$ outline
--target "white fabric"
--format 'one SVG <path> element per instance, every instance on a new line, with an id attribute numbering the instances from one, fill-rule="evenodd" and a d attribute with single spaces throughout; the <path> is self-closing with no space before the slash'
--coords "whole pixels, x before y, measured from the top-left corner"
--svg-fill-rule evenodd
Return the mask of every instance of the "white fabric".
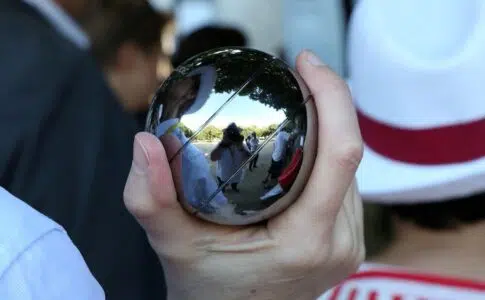
<path id="1" fill-rule="evenodd" d="M 61 226 L 52 221 L 6 191 L 0 187 L 0 299 L 11 300 L 98 300 L 105 299 L 104 292 L 90 272 L 81 255 Z"/>
<path id="2" fill-rule="evenodd" d="M 364 113 L 381 122 L 405 129 L 429 129 L 447 125 L 459 124 L 485 118 L 485 103 L 483 99 L 483 84 L 481 79 L 485 73 L 485 0 L 426 0 L 361 0 L 355 7 L 349 31 L 349 53 L 350 87 L 357 107 Z M 445 198 L 462 197 L 485 190 L 485 157 L 466 163 L 436 166 L 425 166 L 398 162 L 379 155 L 366 147 L 363 160 L 357 172 L 357 179 L 360 191 L 365 200 L 383 203 L 408 203 L 416 201 L 433 202 Z"/>
<path id="3" fill-rule="evenodd" d="M 277 135 L 275 139 L 274 145 L 274 149 L 272 155 L 272 159 L 277 162 L 284 158 L 284 157 L 286 150 L 287 143 L 289 139 L 289 135 L 288 133 L 284 131 L 280 131 Z"/>
<path id="4" fill-rule="evenodd" d="M 222 150 L 220 159 L 217 162 L 217 168 L 216 170 L 218 178 L 219 176 L 223 182 L 227 181 L 240 167 L 247 158 L 247 146 L 243 144 L 244 151 L 233 145 Z M 230 184 L 234 183 L 238 183 L 242 181 L 244 172 L 241 171 L 234 176 L 228 183 Z"/>
<path id="5" fill-rule="evenodd" d="M 165 132 L 173 126 L 178 124 L 179 123 L 179 119 L 175 118 L 174 119 L 170 119 L 160 123 L 160 124 L 157 125 L 155 135 L 156 133 L 156 136 L 160 137 L 165 134 Z M 161 109 L 160 110 L 161 112 Z M 159 118 L 160 120 L 160 117 Z"/>
<path id="6" fill-rule="evenodd" d="M 382 156 L 376 153 L 367 147 L 365 147 L 364 157 L 357 171 L 356 176 L 361 194 L 366 202 L 385 203 L 409 203 L 442 201 L 442 199 L 464 197 L 485 190 L 485 158 L 465 163 L 460 164 L 436 166 L 424 166 L 412 165 L 395 161 Z"/>
<path id="7" fill-rule="evenodd" d="M 356 103 L 362 111 L 376 119 L 397 126 L 410 129 L 430 128 L 482 119 L 485 115 L 485 101 L 480 101 L 480 96 L 484 93 L 481 78 L 485 73 L 485 20 L 485 2 L 481 0 L 429 0 L 425 1 L 417 0 L 362 0 L 356 6 L 351 24 L 349 47 L 350 52 L 349 65 L 353 91 L 356 97 Z"/>
<path id="8" fill-rule="evenodd" d="M 203 152 L 200 151 L 196 146 L 191 143 L 188 143 L 181 153 L 182 159 L 182 168 L 181 172 L 182 178 L 182 188 L 187 201 L 194 206 L 198 207 L 201 201 L 210 198 L 214 192 L 218 189 L 218 185 L 213 177 L 209 164 Z M 218 192 L 210 203 L 213 204 L 213 209 L 224 205 L 229 202 L 222 192 Z M 157 136 L 159 137 L 163 136 L 168 128 L 174 124 L 175 119 L 170 119 L 161 123 L 157 128 Z M 182 146 L 187 143 L 188 139 L 184 134 L 181 129 L 177 127 L 172 133 L 180 142 Z M 170 124 L 170 126 L 166 126 L 165 124 Z"/>
<path id="9" fill-rule="evenodd" d="M 259 139 L 257 138 L 251 137 L 249 141 L 249 143 L 250 149 L 249 149 L 252 153 L 256 151 L 259 145 Z"/>
<path id="10" fill-rule="evenodd" d="M 38 10 L 60 33 L 72 42 L 82 49 L 88 49 L 90 46 L 90 41 L 88 36 L 78 24 L 65 12 L 62 9 L 58 4 L 51 0 L 22 0 L 29 4 Z"/>
<path id="11" fill-rule="evenodd" d="M 343 283 L 336 297 L 331 297 L 335 290 L 329 290 L 317 300 L 346 300 L 350 299 L 355 300 L 382 299 L 417 300 L 423 299 L 430 300 L 480 300 L 485 299 L 485 282 L 473 282 L 474 285 L 480 285 L 484 287 L 472 289 L 461 284 L 457 283 L 457 279 L 437 276 L 438 275 L 421 274 L 391 266 L 381 265 L 363 264 L 358 273 L 363 274 L 367 272 L 371 276 L 366 276 L 359 278 L 351 278 Z M 394 276 L 374 276 L 369 273 L 374 271 L 381 272 L 390 272 L 393 274 L 403 274 L 405 275 L 397 278 Z M 371 293 L 376 293 L 377 298 L 370 298 Z M 352 293 L 356 293 L 354 297 L 351 297 Z"/>
<path id="12" fill-rule="evenodd" d="M 205 200 L 210 198 L 214 192 L 218 189 L 218 185 L 212 175 L 208 161 L 203 152 L 200 151 L 196 146 L 191 143 L 188 143 L 182 152 L 182 172 L 183 188 L 185 196 L 188 202 L 195 206 L 199 204 L 201 200 Z M 218 192 L 210 203 L 215 204 L 214 207 L 221 207 L 229 202 L 222 192 Z M 176 128 L 174 134 L 180 141 L 182 145 L 186 144 L 188 140 L 180 129 L 181 128 Z"/>

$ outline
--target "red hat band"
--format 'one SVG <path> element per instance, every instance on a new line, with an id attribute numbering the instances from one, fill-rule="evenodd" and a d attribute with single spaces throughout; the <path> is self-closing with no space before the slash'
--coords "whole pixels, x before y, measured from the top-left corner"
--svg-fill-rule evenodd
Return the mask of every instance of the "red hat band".
<path id="1" fill-rule="evenodd" d="M 390 159 L 406 163 L 424 165 L 438 165 L 462 163 L 478 159 L 485 156 L 485 118 L 465 123 L 427 129 L 405 129 L 392 126 L 376 120 L 357 109 L 358 120 L 362 133 L 363 139 L 366 145 L 375 152 Z"/>

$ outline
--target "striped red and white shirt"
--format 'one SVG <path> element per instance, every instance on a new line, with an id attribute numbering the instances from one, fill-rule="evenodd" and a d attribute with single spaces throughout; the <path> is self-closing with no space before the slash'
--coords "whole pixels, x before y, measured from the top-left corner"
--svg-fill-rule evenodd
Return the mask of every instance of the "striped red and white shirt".
<path id="1" fill-rule="evenodd" d="M 338 286 L 321 296 L 318 300 L 473 300 L 485 300 L 485 282 L 455 278 L 431 274 L 419 273 L 391 266 L 368 264 L 364 264 L 359 271 L 345 280 Z"/>

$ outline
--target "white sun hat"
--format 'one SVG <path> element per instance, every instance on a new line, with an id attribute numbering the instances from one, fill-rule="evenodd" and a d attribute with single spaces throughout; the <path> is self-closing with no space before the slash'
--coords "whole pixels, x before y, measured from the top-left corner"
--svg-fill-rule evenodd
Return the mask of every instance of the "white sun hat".
<path id="1" fill-rule="evenodd" d="M 192 114 L 200 110 L 204 105 L 210 97 L 212 92 L 215 87 L 217 77 L 217 73 L 216 69 L 212 66 L 203 66 L 197 68 L 189 73 L 188 76 L 200 75 L 200 83 L 194 103 L 190 106 L 188 110 L 184 112 L 184 115 Z M 180 118 L 174 118 L 163 121 L 159 124 L 156 129 L 156 135 L 160 137 L 180 122 Z M 158 119 L 160 120 L 162 115 L 163 109 L 163 105 L 160 105 Z"/>
<path id="2" fill-rule="evenodd" d="M 198 68 L 189 73 L 188 76 L 200 75 L 200 84 L 195 101 L 190 107 L 184 114 L 191 114 L 196 112 L 201 109 L 204 104 L 206 103 L 209 98 L 215 87 L 217 76 L 217 71 L 213 66 L 207 65 Z"/>
<path id="3" fill-rule="evenodd" d="M 363 198 L 368 201 L 382 203 L 398 203 L 431 202 L 471 195 L 485 190 L 485 0 L 359 0 L 356 6 L 349 27 L 349 84 L 356 105 L 365 146 L 364 158 L 357 172 L 357 181 Z"/>

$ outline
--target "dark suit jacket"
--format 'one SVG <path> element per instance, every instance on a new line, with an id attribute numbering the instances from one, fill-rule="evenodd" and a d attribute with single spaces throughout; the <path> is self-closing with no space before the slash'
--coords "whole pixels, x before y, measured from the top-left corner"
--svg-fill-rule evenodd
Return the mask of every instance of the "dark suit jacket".
<path id="1" fill-rule="evenodd" d="M 136 122 L 123 111 L 105 82 L 101 71 L 87 52 L 81 50 L 62 36 L 33 9 L 19 0 L 1 0 L 0 8 L 0 185 L 35 208 L 63 226 L 83 255 L 91 270 L 105 290 L 108 299 L 144 300 L 165 298 L 165 288 L 162 269 L 142 229 L 123 206 L 122 196 L 125 182 L 131 165 L 133 138 L 136 131 Z"/>

